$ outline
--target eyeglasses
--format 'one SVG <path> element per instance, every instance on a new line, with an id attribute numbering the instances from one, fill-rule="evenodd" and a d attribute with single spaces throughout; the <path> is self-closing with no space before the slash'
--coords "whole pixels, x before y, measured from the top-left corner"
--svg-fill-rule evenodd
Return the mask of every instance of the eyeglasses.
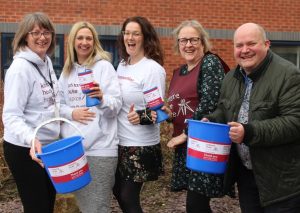
<path id="1" fill-rule="evenodd" d="M 131 35 L 134 37 L 138 37 L 142 35 L 142 33 L 138 31 L 131 31 L 133 32 L 129 31 L 122 31 L 123 36 L 125 36 L 129 37 Z"/>
<path id="2" fill-rule="evenodd" d="M 53 32 L 49 31 L 41 32 L 35 31 L 31 31 L 33 32 L 29 32 L 27 33 L 31 34 L 34 39 L 38 39 L 39 38 L 43 35 L 44 37 L 48 39 L 49 38 L 51 37 Z"/>
<path id="3" fill-rule="evenodd" d="M 199 43 L 200 39 L 199 37 L 194 37 L 190 38 L 180 38 L 179 37 L 178 42 L 181 46 L 185 46 L 188 42 L 189 40 L 192 46 L 193 45 L 197 45 Z"/>

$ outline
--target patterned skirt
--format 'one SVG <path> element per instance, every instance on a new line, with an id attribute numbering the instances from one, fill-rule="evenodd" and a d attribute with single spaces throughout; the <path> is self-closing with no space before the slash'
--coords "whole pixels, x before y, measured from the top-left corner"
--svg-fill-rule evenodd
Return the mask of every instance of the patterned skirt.
<path id="1" fill-rule="evenodd" d="M 123 146 L 119 146 L 118 155 L 119 156 L 118 161 L 118 165 L 117 169 L 120 176 L 123 180 L 128 180 L 136 182 L 140 182 L 153 181 L 158 179 L 158 176 L 162 175 L 164 172 L 162 161 L 162 157 L 161 144 L 150 146 L 129 146 L 131 147 Z"/>
<path id="2" fill-rule="evenodd" d="M 211 198 L 224 196 L 223 187 L 223 181 L 224 175 L 206 174 L 208 173 L 196 172 L 192 171 L 186 168 L 186 155 L 187 151 L 186 146 L 182 148 L 176 148 L 174 154 L 172 174 L 171 183 L 171 191 L 179 191 L 184 189 L 188 189 Z"/>

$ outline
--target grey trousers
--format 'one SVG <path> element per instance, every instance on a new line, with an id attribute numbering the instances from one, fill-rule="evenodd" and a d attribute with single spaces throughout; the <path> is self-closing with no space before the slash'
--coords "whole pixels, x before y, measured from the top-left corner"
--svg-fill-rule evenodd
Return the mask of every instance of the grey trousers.
<path id="1" fill-rule="evenodd" d="M 117 165 L 117 157 L 107 157 L 91 156 L 87 156 L 87 160 L 89 165 L 90 172 L 92 177 L 92 181 L 88 185 L 83 188 L 79 190 L 74 192 L 75 198 L 76 196 L 77 203 L 82 213 L 109 213 L 111 212 L 110 208 L 111 204 L 112 190 L 115 180 L 115 173 Z"/>

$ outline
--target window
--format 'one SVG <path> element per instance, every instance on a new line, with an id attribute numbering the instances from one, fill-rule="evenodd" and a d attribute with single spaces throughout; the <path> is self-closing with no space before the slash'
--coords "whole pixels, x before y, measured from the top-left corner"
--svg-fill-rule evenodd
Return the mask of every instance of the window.
<path id="1" fill-rule="evenodd" d="M 290 61 L 295 64 L 299 69 L 300 67 L 300 42 L 290 41 L 271 41 L 271 50 L 282 57 Z"/>
<path id="2" fill-rule="evenodd" d="M 13 59 L 13 55 L 12 42 L 14 38 L 14 33 L 2 33 L 1 36 L 1 65 L 1 77 L 4 81 L 4 77 L 7 70 L 11 64 Z M 53 64 L 54 69 L 57 76 L 58 78 L 62 70 L 64 61 L 64 35 L 62 34 L 57 34 L 56 37 L 56 45 L 55 50 L 52 56 L 51 57 Z"/>
<path id="3" fill-rule="evenodd" d="M 7 70 L 12 62 L 13 59 L 13 55 L 12 42 L 14 38 L 14 33 L 2 33 L 1 36 L 1 79 L 4 80 L 4 77 Z"/>
<path id="4" fill-rule="evenodd" d="M 55 49 L 51 57 L 53 65 L 54 70 L 56 74 L 56 75 L 58 79 L 62 71 L 64 63 L 64 35 L 62 34 L 56 34 L 56 44 Z"/>
<path id="5" fill-rule="evenodd" d="M 105 50 L 111 53 L 112 55 L 112 64 L 116 70 L 119 63 L 118 52 L 116 45 L 117 41 L 117 37 L 115 36 L 105 36 L 101 35 L 103 36 L 99 36 L 99 39 L 102 46 L 104 50 Z"/>

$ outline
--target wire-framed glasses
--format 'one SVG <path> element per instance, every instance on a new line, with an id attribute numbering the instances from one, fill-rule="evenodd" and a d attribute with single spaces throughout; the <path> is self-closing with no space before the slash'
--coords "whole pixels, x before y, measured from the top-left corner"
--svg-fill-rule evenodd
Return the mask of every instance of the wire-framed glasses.
<path id="1" fill-rule="evenodd" d="M 122 31 L 123 36 L 125 36 L 129 37 L 131 35 L 134 37 L 138 37 L 142 35 L 142 33 L 138 31 Z"/>

